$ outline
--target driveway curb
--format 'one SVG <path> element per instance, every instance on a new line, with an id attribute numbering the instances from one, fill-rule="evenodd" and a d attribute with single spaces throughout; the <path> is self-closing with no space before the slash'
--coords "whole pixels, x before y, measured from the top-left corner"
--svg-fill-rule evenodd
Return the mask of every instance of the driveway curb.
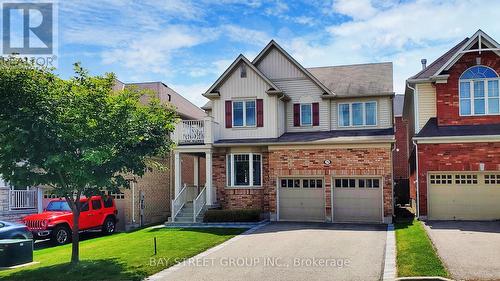
<path id="1" fill-rule="evenodd" d="M 252 233 L 265 226 L 269 224 L 269 222 L 265 222 L 267 223 L 262 223 L 249 229 L 241 234 L 234 237 L 228 240 L 197 255 L 190 259 L 199 259 L 203 258 L 212 253 L 216 252 L 229 245 L 239 240 L 244 236 Z M 160 281 L 164 280 L 172 273 L 185 266 L 185 263 L 181 262 L 148 277 L 144 280 L 151 281 Z"/>
<path id="2" fill-rule="evenodd" d="M 396 272 L 396 244 L 395 233 L 393 224 L 388 224 L 387 229 L 386 239 L 385 256 L 384 263 L 383 280 L 396 280 L 397 275 Z"/>

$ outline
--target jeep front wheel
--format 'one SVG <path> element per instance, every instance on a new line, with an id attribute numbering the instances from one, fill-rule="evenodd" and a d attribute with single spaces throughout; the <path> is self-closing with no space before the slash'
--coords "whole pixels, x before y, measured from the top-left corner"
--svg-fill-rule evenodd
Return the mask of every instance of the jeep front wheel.
<path id="1" fill-rule="evenodd" d="M 71 232 L 68 227 L 64 226 L 59 226 L 55 227 L 52 233 L 51 239 L 54 244 L 59 245 L 63 245 L 67 243 L 71 240 Z"/>
<path id="2" fill-rule="evenodd" d="M 108 217 L 104 222 L 104 223 L 102 227 L 102 232 L 106 235 L 114 233 L 116 228 L 116 223 L 114 219 L 110 217 Z"/>

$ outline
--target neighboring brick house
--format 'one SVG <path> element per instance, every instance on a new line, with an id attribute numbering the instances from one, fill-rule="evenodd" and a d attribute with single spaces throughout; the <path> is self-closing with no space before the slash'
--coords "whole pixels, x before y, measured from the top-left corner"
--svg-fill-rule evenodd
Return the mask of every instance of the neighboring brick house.
<path id="1" fill-rule="evenodd" d="M 500 99 L 499 95 L 500 45 L 480 29 L 471 38 L 466 38 L 428 66 L 424 66 L 423 70 L 407 80 L 404 115 L 408 123 L 411 140 L 409 144 L 410 158 L 410 183 L 415 193 L 411 195 L 417 206 L 417 214 L 420 218 L 438 220 L 487 220 L 500 219 Z"/>
<path id="2" fill-rule="evenodd" d="M 171 202 L 171 191 L 173 184 L 173 167 L 171 158 L 161 160 L 167 169 L 159 170 L 154 169 L 148 172 L 142 177 L 137 179 L 130 189 L 123 189 L 121 194 L 114 194 L 117 204 L 119 215 L 121 219 L 120 228 L 128 229 L 143 225 L 166 222 L 170 214 Z M 205 112 L 196 106 L 162 82 L 128 83 L 127 84 L 117 81 L 114 89 L 119 89 L 125 87 L 136 87 L 140 89 L 148 89 L 153 91 L 162 102 L 172 104 L 175 108 L 181 120 L 199 119 L 206 116 Z M 182 170 L 182 185 L 194 186 L 195 183 L 194 170 L 195 164 L 204 168 L 204 162 L 200 158 L 193 155 L 183 155 L 182 160 L 183 164 L 193 168 Z M 204 174 L 202 174 L 200 180 L 204 180 Z M 141 204 L 141 198 L 143 198 L 143 204 Z"/>
<path id="3" fill-rule="evenodd" d="M 408 146 L 408 131 L 407 120 L 404 120 L 402 114 L 403 111 L 404 95 L 395 95 L 393 102 L 395 136 L 396 141 L 393 153 L 393 167 L 394 187 L 396 204 L 408 204 L 410 199 L 409 190 L 409 183 Z"/>
<path id="4" fill-rule="evenodd" d="M 166 222 L 170 216 L 172 188 L 173 184 L 173 173 L 172 156 L 165 159 L 156 159 L 161 162 L 166 169 L 152 169 L 145 173 L 143 177 L 135 177 L 130 189 L 122 189 L 120 194 L 112 194 L 117 206 L 119 222 L 117 226 L 119 230 L 126 230 L 145 225 Z M 148 89 L 154 92 L 161 102 L 172 104 L 176 109 L 179 116 L 182 120 L 199 119 L 206 116 L 205 112 L 174 91 L 162 82 L 132 83 L 124 83 L 116 79 L 114 87 L 114 90 L 120 90 L 126 87 L 136 87 L 140 89 Z M 197 183 L 194 170 L 197 165 L 202 172 L 204 168 L 204 160 L 194 155 L 186 155 L 182 156 L 181 162 L 187 167 L 182 173 L 182 185 L 186 185 L 193 189 Z M 43 205 L 44 208 L 47 204 L 51 197 L 50 190 L 45 190 Z M 204 174 L 202 173 L 199 180 L 200 182 L 204 181 Z M 146 102 L 145 96 L 143 102 Z"/>
<path id="5" fill-rule="evenodd" d="M 252 62 L 241 54 L 204 94 L 210 101 L 203 107 L 209 116 L 203 120 L 182 122 L 177 128 L 174 138 L 179 144 L 175 151 L 175 171 L 185 171 L 180 160 L 183 154 L 202 155 L 206 160 L 206 178 L 205 187 L 193 202 L 185 196 L 186 191 L 181 184 L 181 175 L 176 173 L 174 209 L 173 216 L 189 220 L 203 212 L 206 207 L 221 207 L 225 209 L 258 209 L 271 220 L 287 221 L 390 222 L 393 214 L 393 201 L 392 151 L 394 140 L 392 102 L 393 95 L 392 63 L 382 63 L 306 68 L 302 66 L 275 42 L 271 41 Z"/>

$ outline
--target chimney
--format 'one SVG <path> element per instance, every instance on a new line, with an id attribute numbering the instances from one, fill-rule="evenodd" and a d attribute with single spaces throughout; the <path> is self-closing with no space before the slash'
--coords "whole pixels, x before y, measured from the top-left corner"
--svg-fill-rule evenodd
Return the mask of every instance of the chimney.
<path id="1" fill-rule="evenodd" d="M 421 59 L 422 69 L 425 69 L 426 68 L 427 60 L 425 59 Z"/>

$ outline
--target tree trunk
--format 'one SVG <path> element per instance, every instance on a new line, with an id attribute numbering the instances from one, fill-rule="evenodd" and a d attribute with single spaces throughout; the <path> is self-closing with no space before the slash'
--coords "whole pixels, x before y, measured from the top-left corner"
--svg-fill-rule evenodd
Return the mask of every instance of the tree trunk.
<path id="1" fill-rule="evenodd" d="M 72 249 L 71 264 L 75 265 L 79 263 L 79 221 L 80 211 L 78 207 L 73 210 L 73 217 L 72 238 Z"/>

